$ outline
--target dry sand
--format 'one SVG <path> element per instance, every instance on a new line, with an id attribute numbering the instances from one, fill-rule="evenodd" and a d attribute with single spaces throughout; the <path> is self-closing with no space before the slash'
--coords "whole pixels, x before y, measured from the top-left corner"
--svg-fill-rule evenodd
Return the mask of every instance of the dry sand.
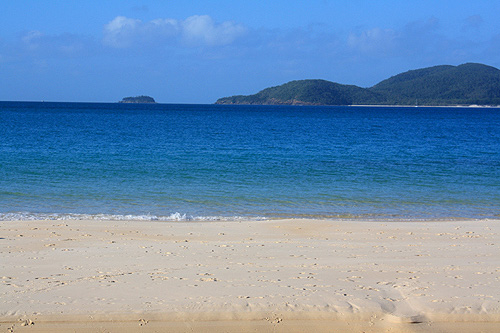
<path id="1" fill-rule="evenodd" d="M 178 222 L 88 221 L 0 221 L 1 272 L 0 295 L 0 327 L 3 332 L 153 332 L 157 331 L 180 332 L 310 332 L 350 331 L 355 332 L 500 332 L 500 221 L 375 222 L 355 221 L 297 220 L 227 222 Z"/>

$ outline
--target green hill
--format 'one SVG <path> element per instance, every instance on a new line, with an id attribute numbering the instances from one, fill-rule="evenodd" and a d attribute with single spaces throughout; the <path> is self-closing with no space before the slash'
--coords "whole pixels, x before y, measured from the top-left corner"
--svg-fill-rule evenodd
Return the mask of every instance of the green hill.
<path id="1" fill-rule="evenodd" d="M 409 71 L 387 79 L 370 88 L 363 88 L 352 85 L 345 85 L 324 80 L 304 80 L 294 81 L 278 86 L 265 89 L 253 95 L 243 96 L 243 95 L 227 97 L 217 100 L 216 104 L 303 105 L 416 105 L 468 105 L 474 104 L 485 105 L 500 105 L 500 70 L 486 65 L 470 63 L 458 66 L 444 65 Z"/>
<path id="2" fill-rule="evenodd" d="M 472 104 L 485 105 L 500 105 L 500 71 L 496 68 L 480 64 L 469 63 L 458 66 L 439 66 L 410 71 L 395 76 L 381 82 L 369 89 L 384 95 L 386 99 L 385 104 L 398 104 L 405 105 L 418 103 L 424 105 L 468 105 Z"/>
<path id="3" fill-rule="evenodd" d="M 270 105 L 322 105 L 326 104 L 331 105 L 349 105 L 362 100 L 369 100 L 375 103 L 382 101 L 382 96 L 374 92 L 352 85 L 344 85 L 324 80 L 301 80 L 290 82 L 282 85 L 265 89 L 256 94 L 247 96 L 233 96 L 220 99 L 215 103 L 220 104 L 247 104 Z"/>

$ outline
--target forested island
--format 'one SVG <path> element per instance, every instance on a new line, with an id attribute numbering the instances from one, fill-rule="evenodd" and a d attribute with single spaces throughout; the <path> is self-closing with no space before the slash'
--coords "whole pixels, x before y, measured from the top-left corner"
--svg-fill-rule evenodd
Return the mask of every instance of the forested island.
<path id="1" fill-rule="evenodd" d="M 285 105 L 433 105 L 437 106 L 448 105 L 479 105 L 496 106 L 500 105 L 500 71 L 496 68 L 482 64 L 474 63 L 467 63 L 459 66 L 444 65 L 414 70 L 396 75 L 368 88 L 363 88 L 353 85 L 346 85 L 323 80 L 304 80 L 292 81 L 282 85 L 265 89 L 253 95 L 240 95 L 217 99 L 216 104 Z"/>
<path id="2" fill-rule="evenodd" d="M 122 99 L 119 103 L 156 103 L 153 97 L 148 96 L 140 95 L 142 96 L 130 97 L 126 97 Z"/>

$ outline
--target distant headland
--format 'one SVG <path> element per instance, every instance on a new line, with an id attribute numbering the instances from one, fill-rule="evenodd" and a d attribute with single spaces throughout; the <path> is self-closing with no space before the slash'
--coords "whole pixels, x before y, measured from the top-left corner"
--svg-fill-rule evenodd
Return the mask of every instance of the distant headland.
<path id="1" fill-rule="evenodd" d="M 156 102 L 153 97 L 148 96 L 140 95 L 142 96 L 130 97 L 126 97 L 122 99 L 119 103 L 156 103 Z"/>
<path id="2" fill-rule="evenodd" d="M 365 105 L 448 106 L 454 105 L 461 106 L 477 105 L 500 106 L 500 70 L 491 66 L 475 63 L 467 63 L 459 66 L 444 65 L 414 70 L 396 75 L 368 88 L 363 88 L 353 85 L 346 85 L 323 80 L 304 80 L 292 81 L 282 85 L 265 89 L 253 95 L 239 95 L 217 99 L 216 104 L 290 105 Z"/>

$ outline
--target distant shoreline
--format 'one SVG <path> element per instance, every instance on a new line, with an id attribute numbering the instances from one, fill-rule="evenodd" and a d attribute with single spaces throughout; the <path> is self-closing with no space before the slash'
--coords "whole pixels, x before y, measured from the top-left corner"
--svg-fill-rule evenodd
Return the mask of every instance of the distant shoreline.
<path id="1" fill-rule="evenodd" d="M 386 105 L 372 104 L 374 105 L 367 104 L 359 105 L 355 104 L 347 105 L 307 105 L 297 104 L 293 105 L 273 104 L 228 104 L 206 103 L 177 103 L 173 102 L 163 103 L 159 102 L 151 103 L 104 102 L 74 101 L 69 102 L 67 101 L 13 101 L 3 100 L 5 101 L 0 101 L 0 103 L 41 103 L 45 104 L 56 103 L 83 104 L 123 104 L 128 105 L 132 104 L 147 105 L 200 105 L 215 106 L 213 105 L 222 106 L 253 106 L 257 107 L 262 106 L 271 106 L 302 107 L 306 106 L 307 107 L 373 107 L 412 108 L 410 107 L 417 108 L 500 108 L 500 105 Z"/>
<path id="2" fill-rule="evenodd" d="M 291 105 L 287 104 L 218 104 L 214 103 L 211 105 L 232 106 L 269 106 L 300 107 L 375 107 L 410 108 L 500 108 L 500 105 L 381 105 L 377 104 L 371 105 L 367 104 L 359 105 L 354 104 L 350 105 L 311 105 L 295 104 Z"/>
<path id="3" fill-rule="evenodd" d="M 348 105 L 350 106 L 371 107 L 405 107 L 412 108 L 410 107 L 417 108 L 500 108 L 500 105 Z"/>

